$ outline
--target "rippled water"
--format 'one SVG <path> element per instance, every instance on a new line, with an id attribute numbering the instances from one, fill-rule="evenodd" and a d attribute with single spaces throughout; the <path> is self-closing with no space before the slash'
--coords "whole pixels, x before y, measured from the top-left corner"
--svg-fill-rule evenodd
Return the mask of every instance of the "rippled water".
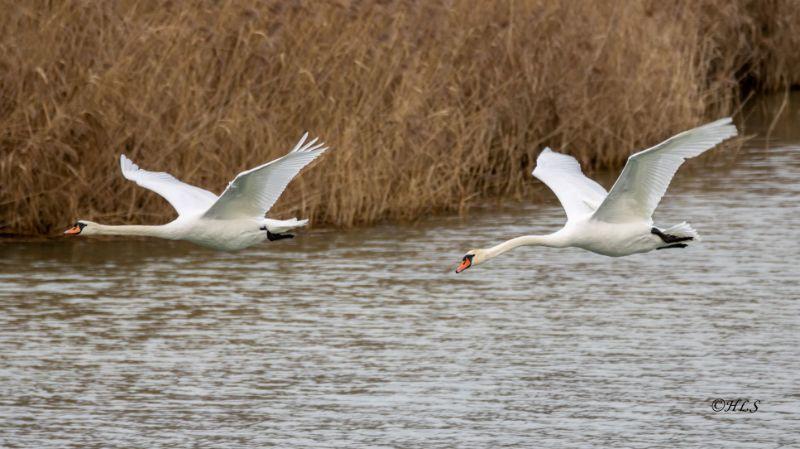
<path id="1" fill-rule="evenodd" d="M 561 225 L 565 215 L 553 200 L 543 205 L 510 204 L 460 217 L 440 217 L 413 225 L 386 226 L 343 232 L 322 229 L 234 254 L 216 253 L 188 244 L 147 240 L 69 239 L 0 245 L 0 447 L 426 447 L 787 447 L 800 442 L 800 299 L 798 262 L 800 223 L 800 139 L 766 140 L 756 137 L 740 151 L 692 161 L 679 174 L 656 214 L 659 225 L 689 220 L 705 239 L 693 247 L 614 259 L 572 249 L 522 248 L 458 276 L 451 269 L 465 250 L 522 234 L 550 232 Z M 760 400 L 757 413 L 712 411 L 715 398 Z M 776 134 L 794 129 L 783 121 Z"/>

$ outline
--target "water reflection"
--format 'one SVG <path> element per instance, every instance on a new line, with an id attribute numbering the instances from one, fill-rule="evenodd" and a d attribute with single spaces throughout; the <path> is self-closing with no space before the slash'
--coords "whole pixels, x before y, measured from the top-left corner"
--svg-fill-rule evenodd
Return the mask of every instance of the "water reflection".
<path id="1" fill-rule="evenodd" d="M 679 174 L 657 212 L 657 223 L 691 222 L 705 240 L 687 249 L 611 259 L 574 249 L 522 248 L 458 276 L 450 271 L 465 250 L 523 234 L 548 232 L 560 228 L 565 216 L 554 200 L 542 205 L 495 204 L 464 217 L 437 217 L 415 225 L 386 226 L 350 231 L 321 230 L 233 254 L 212 252 L 189 244 L 146 240 L 70 240 L 0 244 L 0 442 L 7 447 L 277 446 L 282 447 L 568 447 L 598 445 L 641 447 L 705 446 L 717 437 L 749 447 L 789 445 L 795 441 L 800 399 L 796 386 L 800 367 L 798 286 L 800 161 L 794 127 L 776 126 L 769 149 L 757 138 L 737 153 L 702 159 Z M 712 398 L 759 398 L 759 412 L 752 414 L 713 413 Z M 751 117 L 748 131 L 764 127 Z M 787 114 L 800 124 L 796 108 Z"/>

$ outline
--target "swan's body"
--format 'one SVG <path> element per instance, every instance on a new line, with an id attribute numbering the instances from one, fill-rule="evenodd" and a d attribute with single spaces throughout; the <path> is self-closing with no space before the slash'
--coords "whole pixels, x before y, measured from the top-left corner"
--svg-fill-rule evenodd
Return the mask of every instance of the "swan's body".
<path id="1" fill-rule="evenodd" d="M 78 234 L 85 235 L 120 235 L 153 237 L 171 240 L 185 240 L 212 249 L 227 251 L 236 251 L 260 243 L 268 239 L 266 229 L 273 235 L 282 236 L 291 229 L 305 225 L 308 220 L 288 220 L 284 221 L 267 219 L 248 219 L 214 220 L 207 219 L 200 216 L 179 217 L 168 224 L 151 226 L 145 225 L 122 225 L 118 226 L 104 225 L 86 220 L 78 221 L 86 225 Z"/>
<path id="2" fill-rule="evenodd" d="M 652 214 L 663 196 L 672 178 L 684 160 L 697 156 L 728 138 L 735 136 L 738 132 L 729 117 L 679 134 L 651 148 L 632 155 L 611 190 L 607 192 L 599 184 L 583 175 L 578 162 L 572 157 L 545 148 L 539 156 L 533 175 L 550 187 L 559 199 L 567 215 L 567 222 L 561 230 L 548 235 L 517 237 L 490 248 L 469 251 L 456 271 L 460 272 L 517 247 L 527 245 L 555 247 L 576 247 L 607 256 L 618 257 L 660 249 L 685 247 L 687 242 L 699 239 L 697 234 L 686 222 L 663 229 L 653 226 Z"/>
<path id="3" fill-rule="evenodd" d="M 122 235 L 145 236 L 174 240 L 185 240 L 213 249 L 231 251 L 242 249 L 264 241 L 292 237 L 285 232 L 306 224 L 308 220 L 275 220 L 264 217 L 280 196 L 290 181 L 303 168 L 326 150 L 322 143 L 316 144 L 316 138 L 306 144 L 307 132 L 290 153 L 278 159 L 239 174 L 219 197 L 208 191 L 182 182 L 168 174 L 142 170 L 124 155 L 120 157 L 122 173 L 124 177 L 161 195 L 175 208 L 179 215 L 175 220 L 167 224 L 154 226 L 138 225 L 109 226 L 81 219 L 65 233 L 87 235 Z"/>

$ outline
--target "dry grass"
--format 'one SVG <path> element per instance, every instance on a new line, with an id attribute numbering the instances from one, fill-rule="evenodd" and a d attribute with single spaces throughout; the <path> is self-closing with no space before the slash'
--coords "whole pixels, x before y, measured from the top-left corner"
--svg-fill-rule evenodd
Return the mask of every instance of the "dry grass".
<path id="1" fill-rule="evenodd" d="M 428 212 L 461 209 L 476 197 L 500 194 L 521 195 L 532 182 L 529 175 L 536 154 L 545 144 L 574 154 L 587 167 L 619 166 L 631 150 L 651 144 L 670 134 L 732 111 L 743 88 L 776 90 L 800 82 L 800 6 L 792 0 L 745 2 L 711 0 L 702 2 L 537 0 L 363 2 L 243 1 L 106 1 L 0 2 L 0 223 L 0 233 L 45 234 L 60 230 L 77 217 L 108 222 L 165 222 L 175 214 L 163 199 L 122 179 L 116 161 L 122 151 L 144 168 L 169 171 L 184 180 L 219 192 L 237 172 L 284 154 L 307 129 L 335 148 L 293 182 L 271 216 L 310 216 L 315 222 L 348 226 L 388 219 L 409 219 Z"/>

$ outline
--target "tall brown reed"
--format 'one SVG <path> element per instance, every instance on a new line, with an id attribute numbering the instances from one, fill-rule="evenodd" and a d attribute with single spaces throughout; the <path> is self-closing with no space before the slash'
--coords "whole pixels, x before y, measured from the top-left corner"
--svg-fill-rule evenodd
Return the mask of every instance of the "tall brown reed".
<path id="1" fill-rule="evenodd" d="M 164 222 L 175 214 L 162 199 L 120 177 L 117 159 L 122 151 L 144 168 L 169 171 L 184 180 L 219 192 L 237 172 L 284 154 L 305 129 L 321 136 L 334 149 L 295 180 L 271 215 L 311 217 L 316 223 L 350 226 L 388 219 L 409 219 L 431 211 L 458 210 L 483 195 L 522 195 L 533 182 L 529 175 L 535 156 L 545 144 L 573 154 L 588 168 L 618 167 L 632 150 L 651 144 L 674 132 L 732 111 L 742 87 L 777 89 L 800 82 L 800 60 L 797 55 L 800 15 L 796 1 L 742 2 L 711 0 L 702 2 L 534 0 L 483 1 L 265 1 L 171 1 L 124 1 L 3 2 L 0 22 L 0 233 L 49 234 L 80 218 L 109 222 Z"/>

